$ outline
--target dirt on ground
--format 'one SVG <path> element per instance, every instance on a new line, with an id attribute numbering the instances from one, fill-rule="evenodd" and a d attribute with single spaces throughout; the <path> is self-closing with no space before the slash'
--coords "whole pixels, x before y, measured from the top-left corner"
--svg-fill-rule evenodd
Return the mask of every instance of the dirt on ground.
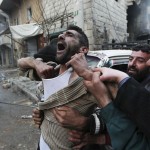
<path id="1" fill-rule="evenodd" d="M 27 96 L 20 92 L 19 91 L 15 91 L 11 88 L 5 89 L 2 86 L 2 81 L 4 78 L 8 79 L 11 77 L 15 77 L 17 74 L 17 68 L 13 68 L 12 70 L 8 68 L 2 69 L 4 68 L 0 68 L 0 80 L 1 78 L 0 85 L 0 132 L 0 150 L 36 150 L 40 135 L 40 130 L 36 128 L 33 122 L 31 117 L 32 113 L 32 106 L 34 106 L 32 102 L 27 97 Z"/>

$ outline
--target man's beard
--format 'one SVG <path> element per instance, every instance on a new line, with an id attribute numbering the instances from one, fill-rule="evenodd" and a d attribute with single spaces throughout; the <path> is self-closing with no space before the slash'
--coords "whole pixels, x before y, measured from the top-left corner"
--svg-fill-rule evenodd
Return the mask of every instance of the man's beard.
<path id="1" fill-rule="evenodd" d="M 59 58 L 56 56 L 56 62 L 59 64 L 64 64 L 68 62 L 71 58 L 68 57 L 68 53 L 67 51 L 64 55 Z"/>
<path id="2" fill-rule="evenodd" d="M 135 68 L 132 68 L 137 72 L 135 73 L 134 74 L 129 72 L 129 70 L 129 69 L 133 67 L 130 67 L 130 68 L 129 67 L 127 72 L 129 76 L 134 78 L 136 81 L 140 82 L 144 81 L 149 74 L 149 68 L 145 68 L 145 69 L 140 71 Z"/>
<path id="3" fill-rule="evenodd" d="M 57 57 L 56 55 L 56 62 L 59 64 L 66 64 L 70 59 L 71 61 L 71 57 L 77 53 L 79 52 L 79 46 L 75 46 L 72 48 L 68 48 L 68 49 L 61 57 Z"/>

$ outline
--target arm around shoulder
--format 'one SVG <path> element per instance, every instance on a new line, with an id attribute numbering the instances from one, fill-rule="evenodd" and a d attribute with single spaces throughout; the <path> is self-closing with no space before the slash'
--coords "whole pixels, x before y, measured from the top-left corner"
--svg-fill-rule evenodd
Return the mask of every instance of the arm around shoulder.
<path id="1" fill-rule="evenodd" d="M 30 57 L 24 57 L 26 58 L 22 58 L 18 60 L 18 67 L 23 70 L 24 69 L 30 69 L 30 68 L 34 69 L 35 68 L 35 64 L 36 60 L 34 58 Z"/>

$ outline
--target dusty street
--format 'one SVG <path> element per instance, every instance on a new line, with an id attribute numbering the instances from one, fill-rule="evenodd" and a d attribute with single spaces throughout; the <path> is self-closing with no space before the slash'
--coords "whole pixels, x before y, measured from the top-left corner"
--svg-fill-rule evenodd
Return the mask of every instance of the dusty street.
<path id="1" fill-rule="evenodd" d="M 31 118 L 30 119 L 26 119 L 20 118 L 24 115 L 25 115 L 29 116 L 32 115 L 32 109 L 34 109 L 30 107 L 20 106 L 18 105 L 28 105 L 28 106 L 32 105 L 32 102 L 27 99 L 26 96 L 21 93 L 17 92 L 17 93 L 12 90 L 12 88 L 8 89 L 3 89 L 1 83 L 0 84 L 0 132 L 0 150 L 36 150 L 36 149 L 40 134 L 39 130 L 35 127 Z M 16 105 L 12 105 L 4 104 L 1 102 L 9 103 L 18 104 Z"/>

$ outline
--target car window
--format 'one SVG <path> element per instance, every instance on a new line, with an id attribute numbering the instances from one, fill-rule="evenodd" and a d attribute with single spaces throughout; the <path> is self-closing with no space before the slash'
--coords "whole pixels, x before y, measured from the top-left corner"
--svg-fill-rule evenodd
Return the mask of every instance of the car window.
<path id="1" fill-rule="evenodd" d="M 111 66 L 111 68 L 125 72 L 127 72 L 127 64 L 121 64 L 117 65 Z"/>

